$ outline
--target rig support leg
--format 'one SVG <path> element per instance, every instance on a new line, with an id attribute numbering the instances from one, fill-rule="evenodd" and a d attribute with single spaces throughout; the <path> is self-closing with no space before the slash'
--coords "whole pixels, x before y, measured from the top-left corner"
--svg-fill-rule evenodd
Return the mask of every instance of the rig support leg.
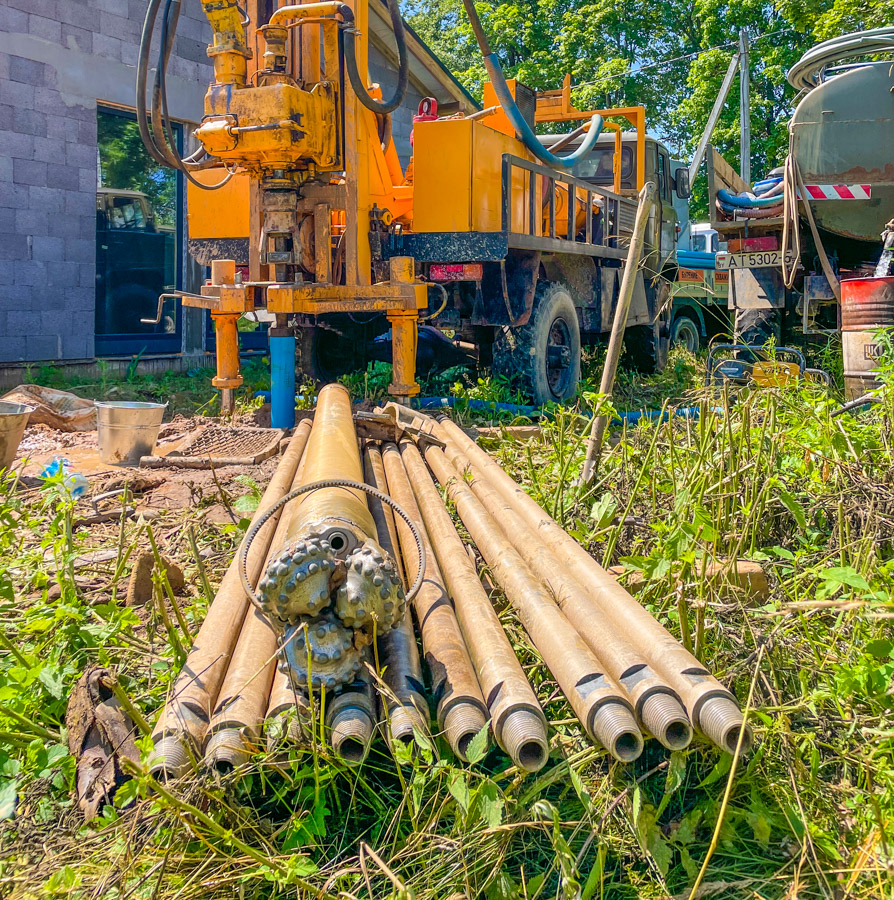
<path id="1" fill-rule="evenodd" d="M 402 398 L 407 398 L 417 395 L 421 389 L 416 380 L 416 359 L 418 335 L 418 311 L 399 309 L 388 311 L 387 317 L 392 327 L 392 345 L 393 379 L 388 389 L 391 395 Z M 411 284 L 415 282 L 415 270 L 413 257 L 392 257 L 390 261 L 390 281 Z"/>
<path id="2" fill-rule="evenodd" d="M 212 385 L 221 390 L 221 412 L 228 415 L 233 413 L 235 408 L 235 390 L 242 385 L 243 379 L 240 373 L 239 342 L 237 324 L 240 313 L 219 313 L 212 310 L 212 317 L 215 327 L 216 341 L 217 374 L 212 380 Z"/>
<path id="3" fill-rule="evenodd" d="M 278 322 L 276 327 L 269 330 L 269 338 L 271 373 L 271 428 L 292 429 L 295 425 L 295 408 L 296 376 L 295 371 L 296 339 L 292 330 L 287 327 L 281 327 Z"/>

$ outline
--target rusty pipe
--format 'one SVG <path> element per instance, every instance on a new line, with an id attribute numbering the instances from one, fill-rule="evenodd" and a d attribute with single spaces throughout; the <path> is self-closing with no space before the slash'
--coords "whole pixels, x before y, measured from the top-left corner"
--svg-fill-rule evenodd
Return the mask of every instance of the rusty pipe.
<path id="1" fill-rule="evenodd" d="M 368 678 L 368 674 L 364 672 L 360 680 L 328 701 L 326 713 L 326 723 L 329 730 L 328 737 L 333 750 L 349 765 L 357 765 L 363 761 L 373 740 L 376 724 L 375 701 L 373 690 Z"/>
<path id="2" fill-rule="evenodd" d="M 411 611 L 408 607 L 398 625 L 379 640 L 381 662 L 385 665 L 383 678 L 391 694 L 381 693 L 381 699 L 386 713 L 389 735 L 392 742 L 412 742 L 415 728 L 424 734 L 428 729 L 428 707 L 424 692 L 421 665 L 413 624 Z M 397 568 L 406 586 L 406 581 L 398 549 L 398 538 L 392 509 L 371 497 L 369 506 L 376 525 L 380 546 L 395 559 Z M 364 470 L 367 483 L 387 493 L 386 475 L 380 449 L 373 442 L 367 442 L 364 449 Z"/>
<path id="3" fill-rule="evenodd" d="M 401 456 L 428 534 L 446 582 L 483 694 L 487 698 L 494 738 L 516 765 L 529 772 L 539 771 L 548 759 L 548 747 L 546 719 L 479 578 L 476 566 L 469 557 L 415 444 L 403 440 L 400 446 Z"/>
<path id="4" fill-rule="evenodd" d="M 210 721 L 204 748 L 204 765 L 225 773 L 249 760 L 253 747 L 259 745 L 262 724 L 266 713 L 275 671 L 279 643 L 276 632 L 268 618 L 257 607 L 252 607 L 246 616 Z M 281 514 L 267 554 L 266 566 L 274 559 L 288 529 L 293 509 L 287 504 Z M 307 459 L 306 450 L 292 482 L 293 487 L 300 483 Z"/>
<path id="5" fill-rule="evenodd" d="M 265 717 L 266 744 L 268 753 L 273 753 L 285 744 L 306 744 L 310 726 L 307 720 L 309 715 L 308 697 L 293 686 L 286 667 L 278 665 L 275 672 Z"/>
<path id="6" fill-rule="evenodd" d="M 424 654 L 432 677 L 432 690 L 437 703 L 437 720 L 454 753 L 462 760 L 473 737 L 487 724 L 487 708 L 455 612 L 444 583 L 444 579 L 433 552 L 397 446 L 393 444 L 384 444 L 382 454 L 390 495 L 410 516 L 422 534 L 427 563 L 424 582 L 413 601 L 420 627 Z M 418 564 L 413 537 L 405 523 L 397 521 L 398 537 L 403 551 L 408 580 L 416 576 Z"/>
<path id="7" fill-rule="evenodd" d="M 241 584 L 235 557 L 227 570 L 183 667 L 174 685 L 171 696 L 158 719 L 153 734 L 154 754 L 149 767 L 153 774 L 163 774 L 167 777 L 181 777 L 190 767 L 190 758 L 198 758 L 218 694 L 239 636 L 249 603 Z M 265 491 L 254 517 L 255 522 L 286 494 L 293 481 L 310 433 L 310 420 L 305 420 L 297 428 Z M 247 566 L 251 583 L 257 583 L 278 519 L 273 518 L 260 531 L 249 553 Z"/>
<path id="8" fill-rule="evenodd" d="M 619 761 L 630 762 L 642 753 L 643 741 L 632 707 L 624 692 L 609 676 L 583 640 L 531 571 L 494 520 L 440 449 L 433 446 L 424 446 L 424 456 L 435 475 L 456 505 L 460 518 L 518 614 L 523 626 L 565 695 L 588 735 L 603 746 Z"/>
<path id="9" fill-rule="evenodd" d="M 692 730 L 688 717 L 679 699 L 668 685 L 652 669 L 646 657 L 613 628 L 608 618 L 579 581 L 563 569 L 552 552 L 537 535 L 453 444 L 444 451 L 452 463 L 467 479 L 473 491 L 489 514 L 498 522 L 515 549 L 549 592 L 609 675 L 626 691 L 640 722 L 651 735 L 670 750 L 684 749 L 692 740 Z"/>
<path id="10" fill-rule="evenodd" d="M 407 607 L 404 590 L 394 562 L 378 544 L 375 524 L 367 503 L 360 454 L 352 415 L 350 395 L 342 385 L 330 384 L 321 390 L 304 460 L 300 486 L 306 492 L 294 497 L 288 494 L 289 525 L 283 537 L 274 542 L 276 550 L 259 585 L 259 602 L 278 630 L 282 630 L 286 658 L 297 684 L 332 689 L 350 683 L 360 669 L 360 652 L 375 638 L 397 625 Z M 314 672 L 309 673 L 306 659 L 309 642 Z"/>
<path id="11" fill-rule="evenodd" d="M 465 453 L 472 463 L 556 556 L 562 568 L 586 586 L 614 629 L 642 651 L 656 671 L 681 699 L 692 723 L 705 737 L 728 752 L 734 752 L 742 727 L 746 728 L 742 750 L 750 748 L 752 737 L 734 695 L 706 670 L 700 661 L 690 653 L 529 496 L 488 454 L 470 439 L 451 421 L 442 419 L 440 434 Z"/>

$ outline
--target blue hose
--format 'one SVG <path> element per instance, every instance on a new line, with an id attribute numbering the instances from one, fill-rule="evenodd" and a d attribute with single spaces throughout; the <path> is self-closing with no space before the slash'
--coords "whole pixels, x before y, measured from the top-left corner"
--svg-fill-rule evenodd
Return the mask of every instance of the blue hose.
<path id="1" fill-rule="evenodd" d="M 744 209 L 770 207 L 782 204 L 782 196 L 764 197 L 742 197 L 732 193 L 724 189 L 717 190 L 717 199 L 723 204 Z"/>

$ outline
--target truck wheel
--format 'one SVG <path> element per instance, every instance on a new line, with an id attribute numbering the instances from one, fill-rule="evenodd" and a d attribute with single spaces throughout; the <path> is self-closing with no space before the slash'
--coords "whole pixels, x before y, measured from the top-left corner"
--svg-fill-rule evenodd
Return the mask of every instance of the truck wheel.
<path id="1" fill-rule="evenodd" d="M 763 346 L 772 338 L 778 341 L 779 337 L 780 320 L 779 311 L 774 309 L 742 309 L 735 312 L 735 336 L 736 342 L 754 345 Z"/>
<path id="2" fill-rule="evenodd" d="M 671 331 L 671 346 L 680 345 L 690 352 L 697 353 L 700 347 L 700 331 L 699 324 L 692 316 L 685 312 L 681 312 L 675 319 Z"/>
<path id="3" fill-rule="evenodd" d="M 671 339 L 670 304 L 668 300 L 669 286 L 665 284 L 658 289 L 653 308 L 658 311 L 656 321 L 650 325 L 637 325 L 626 328 L 624 339 L 624 362 L 638 372 L 645 374 L 653 374 L 662 371 L 666 365 Z"/>
<path id="4" fill-rule="evenodd" d="M 507 377 L 530 395 L 536 404 L 565 401 L 574 396 L 580 377 L 580 363 L 581 343 L 578 316 L 568 289 L 560 283 L 541 282 L 537 288 L 531 318 L 526 325 L 516 328 L 505 327 L 498 331 L 493 347 L 493 373 Z"/>
<path id="5" fill-rule="evenodd" d="M 362 364 L 352 341 L 346 339 L 339 333 L 320 326 L 314 327 L 300 327 L 296 329 L 296 348 L 297 352 L 296 369 L 298 373 L 320 385 L 327 384 L 335 381 L 341 376 L 356 370 Z"/>

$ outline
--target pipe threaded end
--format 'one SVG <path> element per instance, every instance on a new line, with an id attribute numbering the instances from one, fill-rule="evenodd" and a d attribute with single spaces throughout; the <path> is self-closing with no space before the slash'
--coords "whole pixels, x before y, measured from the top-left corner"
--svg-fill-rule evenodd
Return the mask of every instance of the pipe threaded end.
<path id="1" fill-rule="evenodd" d="M 609 701 L 598 707 L 592 721 L 591 731 L 596 740 L 604 746 L 614 758 L 622 762 L 632 762 L 641 755 L 643 748 L 643 738 L 632 712 L 625 704 Z"/>
<path id="2" fill-rule="evenodd" d="M 227 728 L 219 731 L 210 736 L 205 746 L 204 763 L 208 768 L 213 768 L 222 773 L 228 772 L 246 763 L 250 758 L 250 751 L 244 737 L 238 729 L 232 728 Z"/>
<path id="3" fill-rule="evenodd" d="M 646 698 L 642 705 L 641 714 L 642 723 L 647 731 L 669 750 L 681 750 L 688 746 L 693 736 L 692 726 L 684 708 L 676 697 L 667 693 L 653 693 Z"/>
<path id="4" fill-rule="evenodd" d="M 698 727 L 707 738 L 728 753 L 734 753 L 743 729 L 741 753 L 747 752 L 753 744 L 753 733 L 750 727 L 745 723 L 743 714 L 737 703 L 729 696 L 717 695 L 709 698 L 703 703 L 698 712 Z"/>
<path id="5" fill-rule="evenodd" d="M 410 743 L 414 738 L 414 729 L 424 734 L 428 731 L 428 724 L 418 708 L 411 701 L 392 707 L 389 713 L 389 732 L 391 741 Z"/>
<path id="6" fill-rule="evenodd" d="M 350 765 L 356 765 L 362 762 L 373 737 L 374 723 L 367 712 L 355 706 L 345 706 L 333 716 L 330 725 L 330 744 L 344 762 Z"/>
<path id="7" fill-rule="evenodd" d="M 175 734 L 164 737 L 155 743 L 152 757 L 150 763 L 150 773 L 154 775 L 161 775 L 164 780 L 180 778 L 191 770 L 193 756 L 189 751 L 186 735 L 179 735 Z"/>
<path id="8" fill-rule="evenodd" d="M 520 708 L 510 712 L 503 723 L 500 735 L 500 743 L 515 765 L 527 772 L 537 772 L 547 763 L 549 749 L 546 728 L 541 718 L 533 710 Z"/>
<path id="9" fill-rule="evenodd" d="M 486 720 L 483 712 L 479 707 L 467 702 L 458 702 L 444 714 L 443 727 L 448 743 L 457 757 L 465 761 L 469 744 L 474 736 L 485 726 Z"/>

